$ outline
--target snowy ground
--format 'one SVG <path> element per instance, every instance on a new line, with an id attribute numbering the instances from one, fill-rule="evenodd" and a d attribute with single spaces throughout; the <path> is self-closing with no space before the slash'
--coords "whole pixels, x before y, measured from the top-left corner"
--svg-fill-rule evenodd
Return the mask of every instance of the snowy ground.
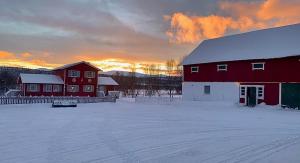
<path id="1" fill-rule="evenodd" d="M 151 105 L 137 104 L 123 101 L 116 103 L 82 104 L 77 108 L 52 109 L 49 105 L 42 104 L 32 105 L 16 105 L 0 106 L 0 163 L 69 163 L 86 162 L 90 163 L 105 162 L 160 162 L 164 163 L 183 162 L 276 162 L 300 162 L 300 111 L 261 107 L 252 109 L 224 103 L 197 103 L 169 105 Z"/>

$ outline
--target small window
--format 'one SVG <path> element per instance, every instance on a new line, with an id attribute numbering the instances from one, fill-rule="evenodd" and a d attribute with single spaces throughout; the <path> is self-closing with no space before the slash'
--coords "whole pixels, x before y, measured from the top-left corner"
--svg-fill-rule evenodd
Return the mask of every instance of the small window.
<path id="1" fill-rule="evenodd" d="M 191 67 L 191 72 L 194 73 L 198 72 L 199 71 L 199 67 L 197 66 L 193 66 L 195 67 Z"/>
<path id="2" fill-rule="evenodd" d="M 222 65 L 217 65 L 217 71 L 227 71 L 227 64 L 220 64 Z"/>
<path id="3" fill-rule="evenodd" d="M 210 86 L 204 86 L 204 94 L 209 95 L 211 93 Z"/>
<path id="4" fill-rule="evenodd" d="M 53 85 L 53 92 L 62 92 L 62 86 L 60 85 Z"/>
<path id="5" fill-rule="evenodd" d="M 84 74 L 85 78 L 95 78 L 95 72 L 91 71 L 85 71 Z"/>
<path id="6" fill-rule="evenodd" d="M 68 77 L 80 77 L 80 71 L 73 70 L 69 70 L 68 73 Z"/>
<path id="7" fill-rule="evenodd" d="M 258 99 L 264 99 L 264 88 L 262 87 L 258 87 L 257 90 L 258 92 L 257 93 Z"/>
<path id="8" fill-rule="evenodd" d="M 48 84 L 44 84 L 43 87 L 43 91 L 46 92 L 52 92 L 52 85 Z"/>
<path id="9" fill-rule="evenodd" d="M 246 87 L 240 87 L 240 97 L 245 97 L 246 93 Z"/>
<path id="10" fill-rule="evenodd" d="M 252 63 L 252 70 L 264 70 L 264 67 L 265 63 Z"/>
<path id="11" fill-rule="evenodd" d="M 94 92 L 94 86 L 92 85 L 84 85 L 83 90 L 85 92 Z"/>
<path id="12" fill-rule="evenodd" d="M 69 93 L 70 92 L 79 92 L 79 86 L 77 85 L 68 85 L 67 89 Z"/>
<path id="13" fill-rule="evenodd" d="M 27 91 L 30 92 L 39 92 L 40 90 L 40 85 L 38 84 L 27 84 Z"/>

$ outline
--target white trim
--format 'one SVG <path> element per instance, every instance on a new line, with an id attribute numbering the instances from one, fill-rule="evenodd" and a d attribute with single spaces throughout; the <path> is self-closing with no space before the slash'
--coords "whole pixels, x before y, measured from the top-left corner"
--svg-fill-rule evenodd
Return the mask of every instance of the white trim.
<path id="1" fill-rule="evenodd" d="M 281 107 L 282 103 L 282 83 L 280 83 L 279 86 L 279 104 Z"/>
<path id="2" fill-rule="evenodd" d="M 79 85 L 67 85 L 67 92 L 72 93 L 76 93 L 80 92 L 80 88 Z M 75 89 L 70 89 L 73 87 Z"/>
<path id="3" fill-rule="evenodd" d="M 265 62 L 254 62 L 256 63 L 252 63 L 252 70 L 265 70 Z M 264 66 L 261 68 L 256 68 L 253 66 L 257 64 L 261 64 Z"/>
<path id="4" fill-rule="evenodd" d="M 52 84 L 43 84 L 43 92 L 46 93 L 52 93 L 53 89 L 53 88 Z M 48 89 L 49 89 L 49 90 L 48 91 Z"/>
<path id="5" fill-rule="evenodd" d="M 76 78 L 80 78 L 81 74 L 79 70 L 68 70 L 68 77 Z M 74 74 L 72 73 L 76 73 L 76 75 Z"/>
<path id="6" fill-rule="evenodd" d="M 263 85 L 241 85 L 240 83 L 240 94 L 241 92 L 241 87 L 245 87 L 245 96 L 242 97 L 241 95 L 240 98 L 244 98 L 244 103 L 240 103 L 246 105 L 247 105 L 247 93 L 248 87 L 255 87 L 256 89 L 256 105 L 258 104 L 258 100 L 264 100 L 265 94 L 265 86 Z M 263 88 L 263 95 L 262 97 L 258 97 L 258 88 Z"/>
<path id="7" fill-rule="evenodd" d="M 83 85 L 83 92 L 88 93 L 94 92 L 94 88 L 95 90 L 94 85 Z M 88 89 L 86 88 L 90 88 L 90 90 Z"/>
<path id="8" fill-rule="evenodd" d="M 217 69 L 218 73 L 220 71 L 227 71 L 228 69 L 228 65 L 226 64 L 219 64 L 217 65 Z M 220 69 L 221 66 L 225 66 L 225 69 Z"/>
<path id="9" fill-rule="evenodd" d="M 191 73 L 198 73 L 199 71 L 199 66 L 192 66 L 191 69 Z M 198 69 L 196 70 L 192 71 L 194 70 L 192 69 Z"/>
<path id="10" fill-rule="evenodd" d="M 96 77 L 96 73 L 93 71 L 84 71 L 84 78 L 92 79 Z M 89 74 L 90 73 L 92 74 Z M 92 76 L 89 76 L 90 75 Z"/>

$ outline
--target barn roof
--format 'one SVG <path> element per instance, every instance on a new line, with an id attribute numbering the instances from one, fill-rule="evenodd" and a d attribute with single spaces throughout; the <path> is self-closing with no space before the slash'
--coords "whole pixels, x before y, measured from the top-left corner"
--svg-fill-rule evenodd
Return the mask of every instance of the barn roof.
<path id="1" fill-rule="evenodd" d="M 68 68 L 76 65 L 81 64 L 83 63 L 88 65 L 100 71 L 102 70 L 92 64 L 88 62 L 84 61 L 80 61 L 82 62 L 78 62 L 64 65 L 60 67 L 55 68 L 52 70 L 59 70 Z"/>
<path id="2" fill-rule="evenodd" d="M 20 76 L 22 83 L 26 83 L 39 84 L 44 84 L 42 83 L 49 84 L 64 84 L 63 80 L 58 76 L 49 74 L 27 74 L 21 73 Z"/>
<path id="3" fill-rule="evenodd" d="M 204 63 L 218 62 L 227 61 L 248 60 L 255 59 L 263 59 L 280 58 L 300 55 L 300 24 L 296 24 L 292 25 L 273 28 L 255 31 L 213 39 L 203 41 L 190 55 L 185 58 L 182 64 L 185 65 Z"/>
<path id="4" fill-rule="evenodd" d="M 110 77 L 98 77 L 98 85 L 103 85 L 103 86 L 107 85 L 111 85 L 115 86 L 119 85 L 117 82 Z"/>

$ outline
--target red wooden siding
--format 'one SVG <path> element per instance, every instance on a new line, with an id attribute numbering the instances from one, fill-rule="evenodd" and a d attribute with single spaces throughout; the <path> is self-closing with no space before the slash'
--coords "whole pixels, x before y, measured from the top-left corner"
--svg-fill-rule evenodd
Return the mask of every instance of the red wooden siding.
<path id="1" fill-rule="evenodd" d="M 45 84 L 39 84 L 39 88 L 40 88 L 38 92 L 28 92 L 27 89 L 27 84 L 23 84 L 22 87 L 23 92 L 25 89 L 25 96 L 63 96 L 63 90 L 60 92 L 44 92 L 43 89 L 43 85 Z M 52 89 L 53 89 L 53 84 L 49 84 L 52 85 Z M 54 84 L 54 85 L 58 85 L 59 84 Z M 60 86 L 63 88 L 63 85 Z"/>
<path id="2" fill-rule="evenodd" d="M 92 67 L 91 66 L 84 63 L 80 63 L 82 64 L 75 65 L 62 70 L 57 70 L 56 69 L 55 74 L 61 77 L 64 81 L 66 85 L 65 90 L 65 95 L 68 96 L 87 96 L 94 97 L 96 96 L 98 79 L 98 71 L 96 68 Z M 68 70 L 73 70 L 80 71 L 80 76 L 79 78 L 75 78 L 75 81 L 73 81 L 73 77 L 68 77 Z M 67 85 L 79 85 L 79 92 L 68 92 L 67 87 Z M 84 72 L 86 71 L 91 71 L 95 72 L 95 78 L 89 80 L 89 79 L 84 77 Z M 84 92 L 83 89 L 84 85 L 93 85 L 94 87 L 94 91 L 92 92 Z"/>
<path id="3" fill-rule="evenodd" d="M 187 82 L 300 82 L 300 75 L 298 75 L 300 68 L 300 55 L 295 57 L 289 57 L 277 59 L 255 60 L 222 62 L 202 64 L 190 65 L 184 65 L 184 81 Z M 265 70 L 252 70 L 252 63 L 256 62 L 265 62 Z M 227 64 L 228 71 L 217 71 L 217 64 Z M 199 66 L 199 72 L 195 73 L 191 73 L 191 66 Z"/>

